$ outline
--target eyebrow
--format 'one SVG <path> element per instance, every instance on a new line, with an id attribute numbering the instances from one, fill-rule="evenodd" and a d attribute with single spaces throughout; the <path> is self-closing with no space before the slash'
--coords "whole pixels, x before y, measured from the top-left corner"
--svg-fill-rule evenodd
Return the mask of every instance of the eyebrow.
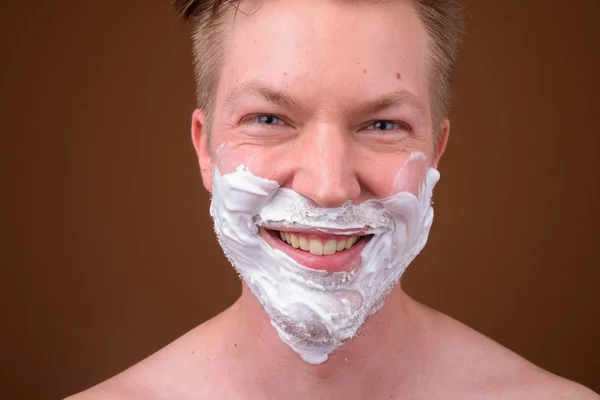
<path id="1" fill-rule="evenodd" d="M 254 80 L 244 83 L 235 88 L 233 91 L 228 94 L 224 102 L 223 109 L 230 109 L 238 99 L 248 95 L 262 98 L 268 102 L 273 103 L 284 108 L 300 108 L 299 104 L 290 96 L 279 91 L 269 88 L 265 82 L 258 80 Z"/>
<path id="2" fill-rule="evenodd" d="M 419 114 L 424 116 L 426 114 L 425 109 L 414 94 L 407 90 L 401 89 L 403 90 L 398 90 L 374 100 L 364 103 L 358 107 L 357 111 L 363 114 L 376 113 L 405 104 L 409 105 L 416 109 Z"/>
<path id="3" fill-rule="evenodd" d="M 262 98 L 266 101 L 277 105 L 283 108 L 301 108 L 299 104 L 290 95 L 271 88 L 266 82 L 259 80 L 251 80 L 238 86 L 231 92 L 227 96 L 224 102 L 223 109 L 230 109 L 236 101 L 245 96 L 250 96 Z M 380 98 L 366 102 L 358 106 L 355 111 L 362 114 L 376 113 L 405 104 L 407 104 L 415 108 L 420 115 L 426 115 L 425 109 L 414 94 L 407 90 L 403 89 L 381 96 Z"/>

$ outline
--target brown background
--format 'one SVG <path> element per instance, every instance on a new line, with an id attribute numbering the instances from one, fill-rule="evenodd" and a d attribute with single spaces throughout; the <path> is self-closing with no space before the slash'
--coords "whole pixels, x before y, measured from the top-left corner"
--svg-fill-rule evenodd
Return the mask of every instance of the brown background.
<path id="1" fill-rule="evenodd" d="M 239 292 L 239 281 L 220 253 L 208 217 L 208 197 L 202 188 L 188 132 L 194 92 L 187 28 L 176 22 L 167 0 L 36 1 L 4 1 L 1 6 L 1 161 L 3 175 L 0 250 L 2 323 L 0 396 L 9 399 L 52 399 L 76 392 L 107 378 L 147 356 L 232 303 Z M 409 270 L 404 285 L 414 297 L 470 325 L 541 366 L 600 391 L 600 240 L 599 173 L 600 1 L 555 1 L 511 1 L 468 0 L 469 30 L 458 73 L 451 143 L 441 166 L 442 179 L 436 192 L 437 217 L 428 247 Z"/>

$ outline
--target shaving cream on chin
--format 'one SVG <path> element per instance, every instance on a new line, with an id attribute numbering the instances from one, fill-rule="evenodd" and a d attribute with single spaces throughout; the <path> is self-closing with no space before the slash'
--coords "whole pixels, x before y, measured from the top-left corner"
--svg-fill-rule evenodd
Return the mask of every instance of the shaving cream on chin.
<path id="1" fill-rule="evenodd" d="M 320 364 L 326 361 L 329 354 L 354 335 L 369 316 L 381 308 L 384 299 L 397 282 L 408 265 L 425 245 L 433 217 L 433 210 L 430 204 L 433 187 L 440 177 L 436 169 L 428 168 L 422 179 L 418 195 L 403 190 L 386 199 L 373 199 L 357 205 L 348 203 L 338 208 L 321 208 L 291 189 L 280 188 L 277 182 L 257 177 L 242 166 L 232 173 L 222 176 L 215 165 L 213 171 L 213 190 L 210 210 L 217 236 L 226 256 L 256 296 L 269 316 L 281 339 L 310 364 Z M 361 265 L 352 271 L 332 273 L 305 268 L 281 251 L 271 247 L 258 234 L 258 226 L 282 229 L 289 226 L 328 229 L 343 229 L 348 232 L 365 230 L 373 236 L 361 252 Z"/>

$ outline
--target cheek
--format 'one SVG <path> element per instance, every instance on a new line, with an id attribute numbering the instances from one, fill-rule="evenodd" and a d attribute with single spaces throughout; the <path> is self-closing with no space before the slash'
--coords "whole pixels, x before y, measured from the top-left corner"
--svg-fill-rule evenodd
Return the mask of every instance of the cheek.
<path id="1" fill-rule="evenodd" d="M 242 141 L 233 139 L 233 140 L 213 144 L 213 165 L 217 167 L 222 175 L 234 172 L 241 166 L 253 173 L 256 176 L 276 181 L 282 184 L 289 172 L 294 170 L 294 166 L 298 165 L 299 160 L 296 152 L 291 145 L 266 146 L 249 144 Z"/>
<path id="2" fill-rule="evenodd" d="M 364 162 L 361 162 L 357 169 L 357 175 L 360 179 L 363 190 L 362 195 L 364 199 L 375 197 L 380 198 L 384 198 L 392 196 L 402 192 L 408 192 L 418 196 L 421 188 L 425 181 L 427 172 L 430 166 L 429 156 L 421 152 L 415 151 L 415 152 L 384 154 L 377 154 L 370 157 L 363 158 Z"/>
<path id="3" fill-rule="evenodd" d="M 418 154 L 416 158 L 412 158 L 408 160 L 396 174 L 393 180 L 392 189 L 393 194 L 404 192 L 408 192 L 413 194 L 418 197 L 422 187 L 425 183 L 427 172 L 429 168 L 429 164 L 424 157 L 422 159 Z M 414 153 L 411 157 L 415 157 Z"/>

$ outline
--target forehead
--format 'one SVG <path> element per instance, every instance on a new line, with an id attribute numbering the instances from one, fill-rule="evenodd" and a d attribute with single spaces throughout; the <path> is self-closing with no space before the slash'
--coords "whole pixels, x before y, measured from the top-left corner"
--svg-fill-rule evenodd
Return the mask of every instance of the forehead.
<path id="1" fill-rule="evenodd" d="M 258 80 L 271 83 L 275 88 L 290 91 L 296 96 L 312 98 L 316 104 L 320 101 L 349 101 L 354 98 L 369 97 L 399 89 L 408 90 L 425 103 L 428 98 L 428 91 L 426 67 L 426 33 L 417 13 L 408 1 L 388 1 L 384 2 L 324 0 L 272 0 L 252 1 L 248 0 L 241 3 L 226 41 L 226 49 L 219 91 L 219 96 L 227 94 L 245 81 Z"/>

